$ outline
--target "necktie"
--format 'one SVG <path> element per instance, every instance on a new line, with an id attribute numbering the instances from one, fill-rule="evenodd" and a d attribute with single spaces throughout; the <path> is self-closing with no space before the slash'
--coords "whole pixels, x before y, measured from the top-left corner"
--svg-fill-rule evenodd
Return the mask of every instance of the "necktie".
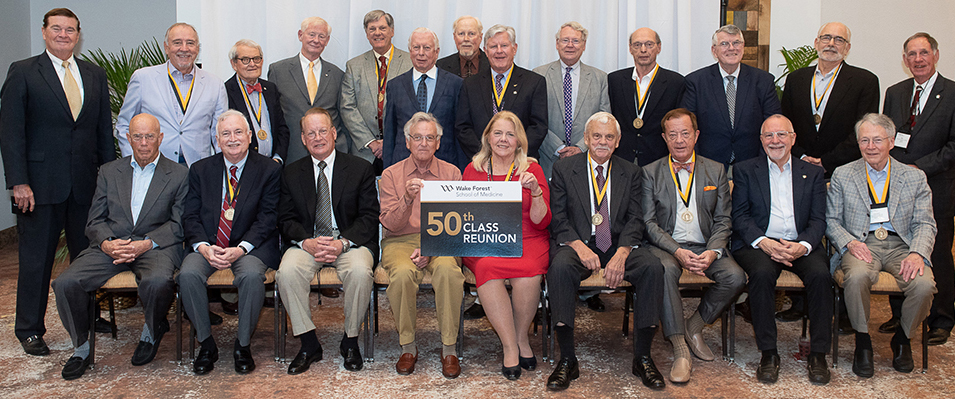
<path id="1" fill-rule="evenodd" d="M 387 72 L 388 68 L 386 56 L 380 56 L 379 59 L 378 88 L 378 95 L 377 116 L 379 131 L 379 136 L 383 130 L 383 114 L 385 98 L 385 88 L 387 80 Z"/>
<path id="2" fill-rule="evenodd" d="M 231 230 L 233 222 L 226 219 L 225 215 L 226 211 L 235 205 L 234 201 L 230 204 L 229 192 L 227 191 L 224 197 L 222 207 L 220 214 L 220 219 L 217 232 L 216 245 L 222 248 L 228 248 L 231 234 Z M 233 165 L 230 168 L 230 176 L 229 183 L 232 188 L 233 195 L 237 195 L 238 191 L 238 184 L 236 176 L 237 167 Z M 233 212 L 233 221 L 235 216 Z"/>
<path id="3" fill-rule="evenodd" d="M 674 174 L 678 174 L 681 170 L 685 170 L 689 173 L 693 173 L 693 168 L 694 164 L 695 163 L 691 162 L 682 163 L 674 161 L 673 164 L 673 168 Z"/>
<path id="4" fill-rule="evenodd" d="M 307 77 L 307 87 L 310 103 L 311 105 L 314 101 L 318 89 L 316 79 L 314 75 L 314 62 L 310 62 L 308 66 Z"/>
<path id="5" fill-rule="evenodd" d="M 572 87 L 572 80 L 571 73 L 572 67 L 566 67 L 566 72 L 564 76 L 563 83 L 564 116 L 563 120 L 565 129 L 565 144 L 569 146 L 571 143 L 571 138 L 573 118 Z"/>
<path id="6" fill-rule="evenodd" d="M 735 77 L 730 75 L 726 77 L 728 81 L 726 89 L 726 98 L 728 106 L 729 118 L 731 123 L 731 127 L 735 129 L 735 110 L 736 94 Z"/>
<path id="7" fill-rule="evenodd" d="M 246 84 L 246 86 L 247 94 L 251 94 L 253 91 L 261 93 L 262 91 L 262 87 L 260 82 L 258 82 L 253 85 Z"/>
<path id="8" fill-rule="evenodd" d="M 610 222 L 608 206 L 608 198 L 605 196 L 599 207 L 598 212 L 603 218 L 603 222 L 595 227 L 595 236 L 597 248 L 606 253 L 611 245 L 611 237 Z M 598 187 L 595 188 L 598 191 L 602 190 L 605 184 L 606 180 L 603 174 L 603 166 L 599 164 L 596 168 L 597 175 L 596 179 Z"/>
<path id="9" fill-rule="evenodd" d="M 465 67 L 463 73 L 462 72 L 462 77 L 466 78 L 471 76 L 473 74 L 474 66 L 473 62 L 471 60 L 467 60 L 465 63 Z"/>
<path id="10" fill-rule="evenodd" d="M 332 236 L 331 208 L 328 180 L 324 172 L 326 165 L 325 161 L 320 161 L 319 164 L 317 195 L 315 219 L 314 236 Z"/>
<path id="11" fill-rule="evenodd" d="M 912 104 L 911 104 L 909 121 L 910 129 L 914 127 L 916 122 L 916 118 L 919 112 L 919 108 L 920 96 L 923 89 L 921 85 L 917 85 L 916 88 Z"/>
<path id="12" fill-rule="evenodd" d="M 78 84 L 69 68 L 69 61 L 63 61 L 62 65 L 65 69 L 64 81 L 63 83 L 65 92 L 74 121 L 78 116 L 82 107 L 82 100 Z"/>
<path id="13" fill-rule="evenodd" d="M 419 107 L 419 111 L 426 112 L 428 111 L 427 104 L 427 88 L 426 83 L 427 75 L 422 75 L 419 82 L 416 95 Z"/>
<path id="14" fill-rule="evenodd" d="M 492 110 L 493 108 L 493 115 L 499 112 L 496 96 L 502 93 L 503 90 L 502 83 L 504 76 L 503 74 L 497 74 L 495 77 L 495 87 L 496 91 L 492 99 L 493 105 Z M 502 100 L 504 95 L 501 95 Z M 503 100 L 502 103 L 503 105 Z"/>

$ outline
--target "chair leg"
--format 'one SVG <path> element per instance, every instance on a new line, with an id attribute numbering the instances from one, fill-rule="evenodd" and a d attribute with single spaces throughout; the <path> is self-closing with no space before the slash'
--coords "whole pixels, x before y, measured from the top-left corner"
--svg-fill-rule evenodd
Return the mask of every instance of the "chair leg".
<path id="1" fill-rule="evenodd" d="M 722 357 L 724 361 L 729 361 L 729 345 L 728 341 L 729 321 L 730 318 L 735 316 L 735 313 L 728 310 L 723 313 L 721 317 L 721 335 L 722 353 Z"/>
<path id="2" fill-rule="evenodd" d="M 379 333 L 379 295 L 375 292 L 379 287 L 376 285 L 373 289 L 373 298 L 372 296 L 374 315 L 374 333 L 376 337 Z"/>
<path id="3" fill-rule="evenodd" d="M 104 299 L 108 300 L 109 308 L 110 323 L 111 333 L 112 338 L 115 340 L 117 339 L 117 327 L 115 319 L 115 315 L 114 300 L 112 293 L 107 293 Z M 95 329 L 95 325 L 91 325 L 91 327 Z"/>
<path id="4" fill-rule="evenodd" d="M 922 372 L 923 374 L 927 373 L 928 361 L 928 330 L 929 330 L 927 322 L 923 318 L 922 325 Z"/>
<path id="5" fill-rule="evenodd" d="M 90 297 L 88 306 L 89 310 L 89 335 L 88 339 L 90 350 L 89 355 L 90 363 L 89 368 L 94 369 L 95 359 L 95 321 L 97 313 L 95 310 L 97 305 L 96 296 L 96 291 L 90 293 Z"/>
<path id="6" fill-rule="evenodd" d="M 729 318 L 729 359 L 732 363 L 735 359 L 736 333 L 735 322 L 735 312 L 736 304 L 734 301 L 730 306 L 728 311 L 734 316 Z"/>
<path id="7" fill-rule="evenodd" d="M 280 330 L 279 323 L 280 321 L 279 316 L 278 307 L 274 305 L 273 308 L 273 349 L 274 359 L 276 362 L 280 361 L 279 344 L 279 336 Z M 279 297 L 277 285 L 276 283 L 273 287 L 273 305 L 277 302 Z"/>
<path id="8" fill-rule="evenodd" d="M 374 318 L 373 300 L 376 295 L 374 288 L 371 292 L 369 300 L 369 307 L 366 312 L 364 327 L 365 339 L 364 337 L 365 345 L 365 361 L 370 362 L 374 362 L 374 336 L 372 333 L 372 329 L 371 325 Z"/>
<path id="9" fill-rule="evenodd" d="M 543 361 L 548 361 L 550 357 L 550 352 L 548 347 L 552 334 L 552 330 L 549 312 L 550 304 L 549 305 L 548 289 L 545 278 L 543 283 L 545 285 L 541 291 L 541 320 L 542 328 L 541 335 L 542 351 L 541 355 Z"/>
<path id="10" fill-rule="evenodd" d="M 839 303 L 840 301 L 840 290 L 837 284 L 833 286 L 834 294 L 834 319 L 832 325 L 832 355 L 833 369 L 838 368 L 839 346 L 839 331 L 840 309 Z"/>
<path id="11" fill-rule="evenodd" d="M 628 287 L 626 290 L 624 307 L 623 308 L 623 314 L 622 335 L 626 338 L 629 334 L 629 326 L 630 310 L 634 303 L 635 296 L 633 287 Z"/>
<path id="12" fill-rule="evenodd" d="M 464 359 L 463 345 L 464 335 L 464 319 L 463 315 L 465 308 L 465 303 L 464 298 L 466 294 L 462 294 L 462 300 L 460 309 L 459 320 L 459 326 L 458 336 L 456 344 L 456 350 L 459 360 L 460 361 Z"/>
<path id="13" fill-rule="evenodd" d="M 175 292 L 176 314 L 175 322 L 176 326 L 175 332 L 176 336 L 176 359 L 181 366 L 182 362 L 182 308 L 181 299 L 178 292 L 179 291 Z"/>
<path id="14" fill-rule="evenodd" d="M 279 361 L 284 363 L 286 359 L 287 324 L 287 320 L 286 320 L 284 304 L 281 298 L 281 294 L 277 292 L 275 302 L 276 311 L 279 318 L 279 330 L 278 334 L 279 344 Z"/>

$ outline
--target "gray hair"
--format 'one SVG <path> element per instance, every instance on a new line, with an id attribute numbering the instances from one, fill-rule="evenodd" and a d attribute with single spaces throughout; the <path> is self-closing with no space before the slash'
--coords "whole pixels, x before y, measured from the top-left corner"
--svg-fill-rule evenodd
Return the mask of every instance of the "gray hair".
<path id="1" fill-rule="evenodd" d="M 241 39 L 234 44 L 230 49 L 228 53 L 229 60 L 233 60 L 233 61 L 237 59 L 237 51 L 239 46 L 242 46 L 254 48 L 259 52 L 260 56 L 264 56 L 261 46 L 252 40 L 248 39 Z"/>
<path id="2" fill-rule="evenodd" d="M 198 42 L 198 33 L 196 29 L 191 25 L 187 23 L 183 22 L 178 22 L 169 27 L 165 33 L 164 38 L 164 43 L 169 44 L 168 40 L 169 34 L 174 28 L 181 27 L 183 26 L 188 27 L 193 30 L 194 33 L 196 33 L 197 40 Z"/>
<path id="3" fill-rule="evenodd" d="M 503 33 L 507 34 L 511 43 L 514 44 L 516 43 L 516 33 L 513 27 L 503 25 L 497 24 L 488 29 L 484 37 L 485 46 L 487 45 L 487 41 L 498 34 Z"/>
<path id="4" fill-rule="evenodd" d="M 322 25 L 326 27 L 327 33 L 330 36 L 332 32 L 332 27 L 323 19 L 319 17 L 315 16 L 316 17 L 310 17 L 303 20 L 301 24 L 300 30 L 305 31 L 310 27 L 314 25 Z"/>
<path id="5" fill-rule="evenodd" d="M 432 114 L 418 111 L 414 114 L 404 126 L 403 130 L 406 141 L 410 141 L 411 137 L 411 129 L 417 124 L 423 122 L 429 122 L 435 125 L 437 136 L 439 140 L 443 134 L 443 129 L 441 125 L 438 121 Z"/>
<path id="6" fill-rule="evenodd" d="M 390 28 L 394 28 L 394 21 L 392 16 L 388 13 L 382 10 L 372 10 L 365 15 L 363 21 L 363 28 L 367 29 L 368 25 L 384 16 L 387 24 Z"/>
<path id="7" fill-rule="evenodd" d="M 903 45 L 903 53 L 907 50 L 907 46 L 910 41 L 920 38 L 926 39 L 929 43 L 932 51 L 937 52 L 938 50 L 938 41 L 933 37 L 929 34 L 925 32 L 918 32 L 907 38 Z"/>
<path id="8" fill-rule="evenodd" d="M 465 15 L 460 17 L 455 20 L 452 26 L 453 33 L 457 31 L 457 27 L 460 22 L 466 19 L 472 19 L 476 22 L 478 27 L 479 33 L 483 32 L 483 26 L 481 22 L 478 18 L 469 15 Z"/>
<path id="9" fill-rule="evenodd" d="M 856 138 L 858 141 L 861 126 L 866 123 L 882 128 L 885 132 L 885 136 L 888 138 L 895 138 L 896 127 L 891 118 L 883 114 L 875 113 L 867 113 L 855 124 L 854 129 Z"/>
<path id="10" fill-rule="evenodd" d="M 425 27 L 419 27 L 414 30 L 409 38 L 408 42 L 409 50 L 410 52 L 411 44 L 411 39 L 415 33 L 430 33 L 433 38 L 434 48 L 436 49 L 440 48 L 439 44 L 439 40 L 435 32 Z"/>
<path id="11" fill-rule="evenodd" d="M 846 29 L 847 34 L 846 41 L 851 43 L 851 30 L 844 24 L 840 22 L 827 22 L 821 26 L 817 32 L 817 37 L 819 36 L 826 27 L 832 24 L 838 24 L 842 26 Z"/>
<path id="12" fill-rule="evenodd" d="M 569 27 L 576 31 L 581 33 L 581 37 L 582 41 L 586 42 L 588 35 L 588 30 L 582 26 L 579 22 L 575 21 L 570 21 L 562 24 L 555 35 L 555 37 L 559 42 L 560 38 L 560 32 L 564 27 Z"/>
<path id="13" fill-rule="evenodd" d="M 610 113 L 601 111 L 594 114 L 588 119 L 585 125 L 585 133 L 588 133 L 592 131 L 591 128 L 592 124 L 596 123 L 605 124 L 611 124 L 615 129 L 616 134 L 619 136 L 621 132 L 621 129 L 619 123 L 614 116 Z"/>
<path id="14" fill-rule="evenodd" d="M 718 45 L 718 41 L 717 36 L 720 33 L 724 33 L 728 34 L 732 36 L 740 36 L 741 41 L 745 42 L 742 32 L 737 26 L 731 24 L 722 26 L 712 34 L 712 45 L 714 46 Z"/>
<path id="15" fill-rule="evenodd" d="M 239 111 L 233 109 L 229 109 L 221 114 L 216 118 L 216 132 L 218 135 L 219 129 L 219 125 L 226 119 L 232 116 L 237 116 L 242 120 L 246 130 L 250 130 L 248 119 Z"/>

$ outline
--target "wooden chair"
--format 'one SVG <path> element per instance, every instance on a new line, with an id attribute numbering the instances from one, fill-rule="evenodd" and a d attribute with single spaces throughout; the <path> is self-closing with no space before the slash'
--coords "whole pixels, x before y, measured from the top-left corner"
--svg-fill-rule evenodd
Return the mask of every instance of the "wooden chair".
<path id="1" fill-rule="evenodd" d="M 546 287 L 546 280 L 545 276 L 542 276 L 542 287 L 540 295 L 540 306 L 541 318 L 540 327 L 547 326 L 547 308 L 545 303 Z M 470 287 L 476 286 L 476 276 L 467 267 L 463 267 L 463 273 L 465 277 L 465 292 L 469 291 Z M 459 336 L 463 336 L 463 307 L 464 303 L 462 301 L 462 319 L 461 326 L 459 330 Z M 534 334 L 537 335 L 539 326 L 536 320 L 533 325 Z M 545 353 L 542 353 L 543 359 L 546 360 L 546 351 L 547 349 L 545 344 L 542 349 Z M 504 283 L 506 287 L 510 287 L 509 280 L 505 279 Z M 546 335 L 542 335 L 542 342 L 546 344 Z M 463 353 L 459 349 L 459 359 L 464 357 L 460 357 Z M 462 341 L 459 338 L 459 345 Z"/>

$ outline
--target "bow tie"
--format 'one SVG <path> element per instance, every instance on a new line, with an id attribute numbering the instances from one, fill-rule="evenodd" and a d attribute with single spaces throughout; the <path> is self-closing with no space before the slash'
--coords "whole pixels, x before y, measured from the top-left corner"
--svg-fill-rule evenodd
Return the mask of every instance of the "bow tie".
<path id="1" fill-rule="evenodd" d="M 251 94 L 254 91 L 262 93 L 262 87 L 260 82 L 255 83 L 257 84 L 252 85 L 246 84 L 245 87 L 246 85 L 247 94 Z"/>
<path id="2" fill-rule="evenodd" d="M 682 163 L 675 161 L 673 161 L 673 169 L 675 174 L 677 174 L 682 170 L 686 170 L 687 172 L 692 174 L 693 172 L 694 163 L 692 162 Z"/>

